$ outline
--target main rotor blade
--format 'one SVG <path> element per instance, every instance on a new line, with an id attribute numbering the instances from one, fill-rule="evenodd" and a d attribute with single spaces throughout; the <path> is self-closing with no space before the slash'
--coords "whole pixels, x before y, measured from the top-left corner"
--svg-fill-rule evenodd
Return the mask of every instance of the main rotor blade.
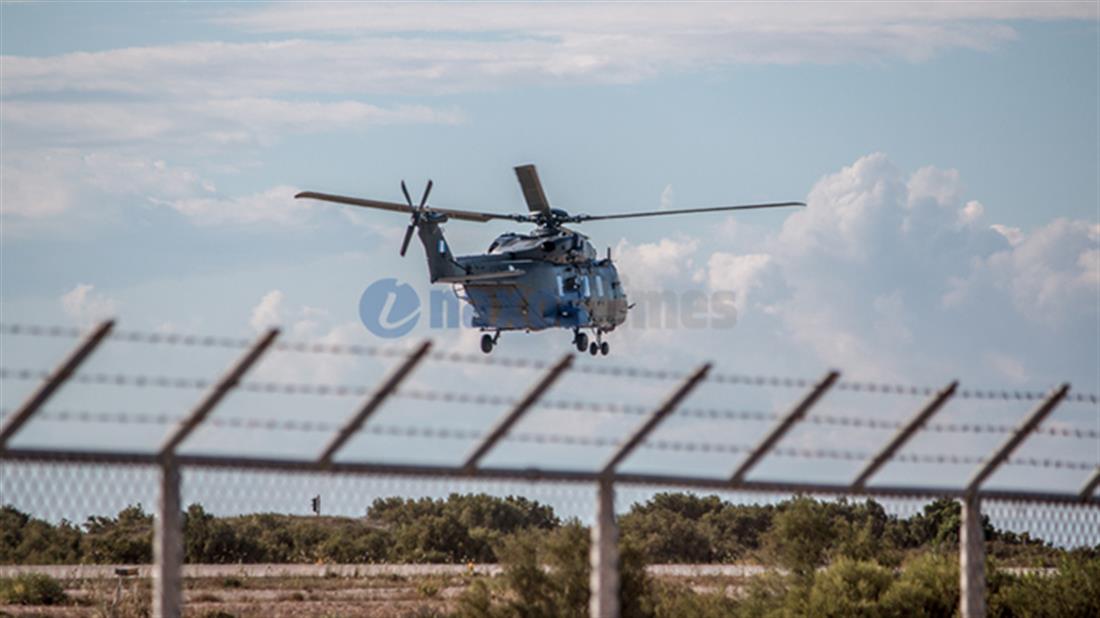
<path id="1" fill-rule="evenodd" d="M 415 227 L 415 223 L 411 223 L 407 228 L 404 236 L 400 250 L 400 256 L 404 257 L 406 253 L 408 247 Z"/>
<path id="2" fill-rule="evenodd" d="M 312 199 L 355 206 L 371 208 L 404 213 L 412 213 L 415 209 L 409 205 L 397 203 L 306 191 L 297 194 L 294 198 L 303 199 Z M 503 220 L 521 222 L 530 221 L 529 215 L 515 214 L 500 214 L 431 207 L 425 207 L 424 213 L 438 213 L 443 214 L 452 219 L 467 221 L 482 222 L 493 220 Z"/>
<path id="3" fill-rule="evenodd" d="M 514 168 L 518 179 L 526 202 L 531 212 L 549 214 L 550 206 L 545 194 L 541 186 L 536 168 L 532 163 Z"/>
<path id="4" fill-rule="evenodd" d="M 797 206 L 803 206 L 807 204 L 800 202 L 784 202 L 780 203 L 770 203 L 684 209 L 657 211 L 651 211 L 605 215 L 572 215 L 566 221 L 577 223 L 590 221 L 616 219 L 634 218 L 685 214 L 711 212 L 741 210 L 775 208 Z"/>

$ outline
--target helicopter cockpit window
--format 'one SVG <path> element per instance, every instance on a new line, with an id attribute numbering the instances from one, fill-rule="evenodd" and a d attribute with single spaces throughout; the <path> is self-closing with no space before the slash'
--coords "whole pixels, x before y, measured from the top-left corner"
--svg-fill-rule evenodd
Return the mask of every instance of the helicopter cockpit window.
<path id="1" fill-rule="evenodd" d="M 496 252 L 513 243 L 517 238 L 517 236 L 512 234 L 507 234 L 499 237 L 493 241 L 489 247 L 488 252 L 492 253 Z"/>
<path id="2" fill-rule="evenodd" d="M 596 280 L 597 294 L 600 298 L 604 296 L 604 290 L 602 276 L 596 274 Z"/>

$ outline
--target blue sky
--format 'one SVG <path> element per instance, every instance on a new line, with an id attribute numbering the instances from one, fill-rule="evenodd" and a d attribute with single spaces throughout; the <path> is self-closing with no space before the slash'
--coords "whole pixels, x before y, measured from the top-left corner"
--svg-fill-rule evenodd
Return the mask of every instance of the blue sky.
<path id="1" fill-rule="evenodd" d="M 2 321 L 86 325 L 109 313 L 130 329 L 251 335 L 274 320 L 296 338 L 381 344 L 357 320 L 358 295 L 375 279 L 394 276 L 428 294 L 420 247 L 398 259 L 403 217 L 290 200 L 296 189 L 398 199 L 401 178 L 415 189 L 432 177 L 434 205 L 508 212 L 524 210 L 511 166 L 536 162 L 551 203 L 590 214 L 772 200 L 805 200 L 808 209 L 590 224 L 585 229 L 597 247 L 611 246 L 632 291 L 734 292 L 739 320 L 732 330 L 625 329 L 612 335 L 613 361 L 645 366 L 691 365 L 708 358 L 728 372 L 816 376 L 835 366 L 849 378 L 936 385 L 956 377 L 974 387 L 1041 390 L 1068 379 L 1078 392 L 1100 392 L 1100 252 L 1097 16 L 1095 3 L 852 3 L 370 5 L 366 4 L 7 4 L 2 10 Z M 263 376 L 358 383 L 371 381 L 384 365 L 288 360 L 260 368 Z M 567 333 L 503 337 L 502 353 L 553 358 L 567 351 Z M 509 225 L 451 223 L 446 232 L 458 252 L 478 252 Z M 558 390 L 612 400 L 654 401 L 661 393 L 577 380 Z M 4 366 L 48 366 L 60 351 L 5 337 Z M 82 391 L 68 394 L 80 407 L 180 408 L 177 398 L 130 400 Z M 1014 423 L 1027 406 L 956 406 L 959 419 Z M 411 338 L 433 336 L 443 348 L 475 351 L 476 333 L 430 331 L 423 320 Z M 163 365 L 188 375 L 210 375 L 231 356 L 200 360 L 185 354 Z M 1100 430 L 1096 405 L 1060 409 L 1058 423 Z M 491 374 L 453 376 L 442 368 L 420 382 L 441 385 L 500 384 Z M 747 394 L 737 404 L 783 410 L 792 393 Z M 860 440 L 841 431 L 796 437 L 800 444 L 850 446 Z M 1081 440 L 1045 450 L 1100 461 L 1100 445 Z M 132 350 L 115 350 L 94 362 L 125 369 L 149 362 Z M 831 406 L 903 418 L 917 401 L 886 410 L 864 400 Z M 392 411 L 396 420 L 435 422 L 430 412 L 413 404 Z M 29 384 L 5 384 L 3 406 L 15 405 Z M 728 394 L 700 392 L 699 405 L 729 401 Z M 43 425 L 34 439 L 56 442 L 59 430 Z M 979 453 L 990 445 L 964 441 L 951 448 Z M 500 412 L 486 409 L 466 420 L 475 425 Z M 692 424 L 671 432 L 709 431 Z M 781 465 L 774 474 L 804 474 Z"/>

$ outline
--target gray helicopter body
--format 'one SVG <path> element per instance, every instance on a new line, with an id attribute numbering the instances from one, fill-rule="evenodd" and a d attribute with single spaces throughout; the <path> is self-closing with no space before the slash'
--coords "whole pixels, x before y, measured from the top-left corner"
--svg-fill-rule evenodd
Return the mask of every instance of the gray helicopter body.
<path id="1" fill-rule="evenodd" d="M 495 346 L 501 331 L 537 331 L 550 328 L 565 328 L 573 330 L 573 342 L 580 351 L 607 355 L 609 346 L 602 336 L 624 323 L 631 306 L 609 251 L 601 259 L 587 237 L 563 225 L 590 221 L 802 205 L 798 202 L 791 202 L 600 215 L 573 215 L 549 205 L 533 164 L 514 168 L 530 213 L 526 214 L 502 214 L 426 206 L 432 186 L 430 179 L 418 207 L 413 205 L 404 181 L 401 185 L 406 204 L 312 192 L 298 193 L 297 197 L 412 214 L 399 253 L 404 256 L 413 232 L 417 231 L 426 253 L 431 283 L 452 283 L 460 297 L 474 307 L 473 325 L 485 331 L 480 346 L 487 354 Z M 530 234 L 508 233 L 496 237 L 485 254 L 454 256 L 440 225 L 451 220 L 482 222 L 497 220 L 536 224 L 536 229 Z M 590 343 L 585 330 L 593 331 L 596 339 Z"/>
<path id="2" fill-rule="evenodd" d="M 626 320 L 628 309 L 627 298 L 617 270 L 609 255 L 601 260 L 585 235 L 562 228 L 554 229 L 540 228 L 530 235 L 510 233 L 499 236 L 490 246 L 486 254 L 453 257 L 439 224 L 430 218 L 419 225 L 419 236 L 426 250 L 431 282 L 457 284 L 459 296 L 474 307 L 473 326 L 485 329 L 539 331 L 547 328 L 596 329 L 600 334 L 614 330 Z"/>

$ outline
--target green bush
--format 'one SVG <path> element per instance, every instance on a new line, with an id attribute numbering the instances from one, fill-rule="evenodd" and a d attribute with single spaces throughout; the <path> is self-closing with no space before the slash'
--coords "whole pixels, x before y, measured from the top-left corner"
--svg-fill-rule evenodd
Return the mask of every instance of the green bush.
<path id="1" fill-rule="evenodd" d="M 957 555 L 931 552 L 918 556 L 905 564 L 896 582 L 882 597 L 882 603 L 885 615 L 891 616 L 921 618 L 935 618 L 952 614 L 959 605 L 959 567 Z"/>
<path id="2" fill-rule="evenodd" d="M 23 605 L 54 605 L 64 602 L 67 598 L 61 583 L 45 574 L 22 574 L 11 578 L 0 578 L 0 601 L 6 604 Z"/>
<path id="3" fill-rule="evenodd" d="M 847 558 L 841 558 L 826 569 L 815 574 L 808 598 L 809 607 L 813 615 L 825 618 L 873 618 L 882 615 L 880 600 L 893 584 L 893 575 L 890 570 L 875 563 Z"/>
<path id="4" fill-rule="evenodd" d="M 1063 560 L 1054 573 L 1039 571 L 1028 575 L 991 578 L 990 589 L 989 615 L 994 617 L 1051 618 L 1086 616 L 1100 616 L 1100 559 L 1094 558 L 1069 557 Z"/>
<path id="5" fill-rule="evenodd" d="M 824 562 L 833 539 L 833 523 L 823 509 L 818 508 L 818 503 L 811 498 L 798 497 L 784 505 L 783 509 L 774 517 L 771 527 L 764 537 L 764 543 L 768 553 L 777 564 L 805 577 Z"/>

